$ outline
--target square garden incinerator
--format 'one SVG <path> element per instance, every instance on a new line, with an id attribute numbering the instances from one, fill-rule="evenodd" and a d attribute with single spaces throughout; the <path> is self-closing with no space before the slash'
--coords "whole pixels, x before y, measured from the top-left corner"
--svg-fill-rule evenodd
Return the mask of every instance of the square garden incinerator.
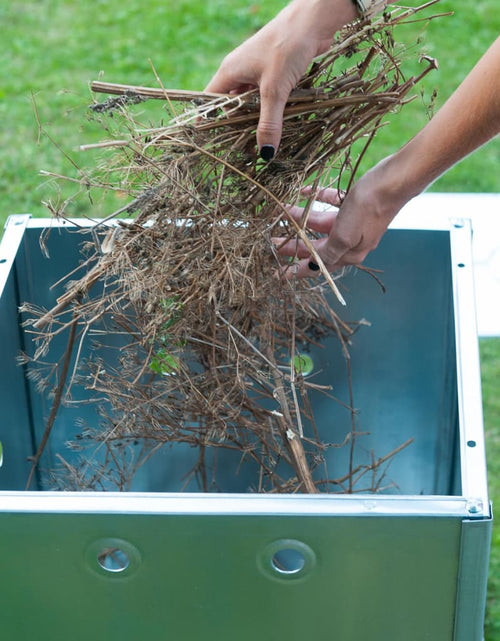
<path id="1" fill-rule="evenodd" d="M 50 307 L 57 294 L 49 287 L 77 264 L 81 239 L 70 224 L 18 215 L 9 217 L 0 248 L 0 369 L 2 465 L 0 469 L 0 591 L 2 639 L 49 641 L 136 641 L 142 639 L 168 641 L 283 641 L 481 641 L 492 521 L 487 486 L 473 284 L 470 222 L 454 218 L 424 230 L 415 225 L 392 226 L 368 261 L 383 272 L 385 295 L 371 278 L 353 272 L 345 277 L 349 317 L 367 319 L 372 325 L 354 336 L 351 352 L 354 391 L 361 425 L 370 426 L 362 451 L 387 452 L 411 437 L 414 441 L 393 459 L 389 472 L 397 487 L 378 494 L 269 495 L 249 493 L 245 473 L 235 476 L 233 462 L 227 460 L 228 472 L 219 493 L 180 492 L 180 477 L 192 454 L 188 448 L 168 448 L 139 472 L 131 492 L 54 492 L 40 476 L 36 490 L 24 491 L 29 465 L 26 460 L 37 450 L 49 409 L 15 359 L 22 350 L 30 350 L 30 338 L 20 326 L 18 307 L 28 300 Z M 337 372 L 338 350 L 326 340 L 324 347 L 310 353 L 319 377 L 334 386 L 336 395 L 342 396 L 344 382 Z M 46 457 L 54 461 L 75 421 L 75 411 L 64 406 L 59 413 Z M 323 396 L 314 409 L 318 424 L 335 424 L 339 405 Z M 48 226 L 54 227 L 48 239 L 49 260 L 39 251 L 39 235 Z"/>

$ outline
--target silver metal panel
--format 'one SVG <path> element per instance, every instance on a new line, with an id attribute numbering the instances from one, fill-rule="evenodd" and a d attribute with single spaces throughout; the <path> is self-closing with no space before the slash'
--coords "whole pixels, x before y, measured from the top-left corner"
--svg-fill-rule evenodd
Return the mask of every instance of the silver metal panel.
<path id="1" fill-rule="evenodd" d="M 140 639 L 243 641 L 288 639 L 300 641 L 313 635 L 319 641 L 369 639 L 373 641 L 452 641 L 460 539 L 460 522 L 453 519 L 354 517 L 346 519 L 326 517 L 164 516 L 131 515 L 25 514 L 0 514 L 0 543 L 2 550 L 0 592 L 3 607 L 2 631 L 6 638 L 87 641 L 136 641 Z M 98 564 L 104 550 L 120 548 L 128 557 L 129 565 L 122 571 L 107 571 Z M 287 550 L 303 559 L 302 569 L 297 572 L 276 554 Z"/>
<path id="2" fill-rule="evenodd" d="M 453 641 L 483 641 L 483 624 L 486 600 L 487 584 L 485 578 L 488 574 L 489 555 L 492 526 L 491 518 L 484 520 L 463 520 L 462 525 L 462 531 L 460 549 L 460 560 L 457 591 L 456 616 Z"/>

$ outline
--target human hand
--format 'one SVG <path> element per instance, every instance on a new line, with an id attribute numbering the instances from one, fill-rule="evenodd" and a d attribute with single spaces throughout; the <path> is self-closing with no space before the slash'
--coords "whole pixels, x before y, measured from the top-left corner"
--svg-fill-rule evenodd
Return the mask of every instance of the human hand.
<path id="1" fill-rule="evenodd" d="M 328 49 L 337 30 L 355 18 L 356 12 L 352 0 L 293 0 L 285 9 L 253 36 L 226 56 L 215 75 L 206 88 L 206 92 L 238 94 L 259 87 L 261 99 L 260 117 L 257 129 L 257 145 L 263 160 L 271 160 L 278 149 L 281 137 L 284 109 L 290 93 L 314 58 Z"/>
<path id="2" fill-rule="evenodd" d="M 309 277 L 319 273 L 310 250 L 312 246 L 329 272 L 346 265 L 361 263 L 370 251 L 375 248 L 392 220 L 409 200 L 420 193 L 444 172 L 500 132 L 500 86 L 497 81 L 500 71 L 500 37 L 492 45 L 440 110 L 415 136 L 393 155 L 381 161 L 355 183 L 341 204 L 337 190 L 325 189 L 316 194 L 314 198 L 340 208 L 326 212 L 311 211 L 305 228 L 327 235 L 308 242 L 308 247 L 302 239 L 286 242 L 282 239 L 273 239 L 281 255 L 295 257 L 300 260 L 285 270 L 286 276 Z M 302 221 L 303 209 L 293 206 L 288 213 L 296 221 Z M 310 190 L 305 190 L 305 195 L 311 195 Z"/>
<path id="3" fill-rule="evenodd" d="M 322 236 L 312 239 L 311 243 L 328 270 L 332 272 L 344 266 L 362 263 L 370 251 L 376 248 L 391 221 L 410 197 L 403 194 L 397 195 L 381 179 L 380 173 L 387 172 L 385 165 L 391 162 L 389 158 L 367 173 L 354 185 L 345 198 L 335 189 L 321 189 L 315 196 L 315 200 L 332 206 L 325 210 L 313 209 L 309 212 L 306 229 Z M 292 257 L 299 259 L 286 269 L 285 274 L 288 278 L 298 278 L 311 277 L 321 274 L 310 250 L 302 240 L 290 240 L 275 238 L 272 242 L 277 246 L 279 255 Z M 289 208 L 288 215 L 298 223 L 304 215 L 304 208 L 296 206 Z M 306 187 L 302 193 L 307 197 L 312 195 L 311 187 Z"/>

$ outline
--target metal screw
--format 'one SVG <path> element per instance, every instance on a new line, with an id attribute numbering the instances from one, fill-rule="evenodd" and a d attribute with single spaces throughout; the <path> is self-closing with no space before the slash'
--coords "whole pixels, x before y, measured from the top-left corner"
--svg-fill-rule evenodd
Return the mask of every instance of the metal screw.
<path id="1" fill-rule="evenodd" d="M 472 498 L 467 501 L 467 503 L 466 508 L 469 513 L 474 514 L 482 513 L 483 511 L 483 502 L 481 499 L 477 498 Z"/>

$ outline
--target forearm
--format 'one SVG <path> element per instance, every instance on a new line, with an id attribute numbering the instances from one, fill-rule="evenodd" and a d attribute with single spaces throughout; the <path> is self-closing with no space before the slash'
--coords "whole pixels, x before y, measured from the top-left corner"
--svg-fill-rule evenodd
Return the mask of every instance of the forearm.
<path id="1" fill-rule="evenodd" d="M 393 156 L 380 163 L 379 170 L 387 177 L 387 185 L 396 197 L 405 202 L 422 191 L 448 169 L 500 132 L 500 38 L 498 38 L 450 98 L 432 119 L 415 137 Z"/>
<path id="2" fill-rule="evenodd" d="M 284 38 L 293 38 L 298 27 L 304 35 L 309 33 L 317 48 L 314 55 L 321 53 L 329 47 L 336 32 L 345 25 L 354 20 L 358 16 L 353 0 L 293 0 L 282 11 L 283 16 L 294 29 L 293 33 L 287 32 L 282 33 Z"/>
<path id="3" fill-rule="evenodd" d="M 371 17 L 383 11 L 390 0 L 292 0 L 278 15 L 295 28 L 293 32 L 282 33 L 284 38 L 292 38 L 298 24 L 303 33 L 309 33 L 321 43 L 319 54 L 329 47 L 336 32 L 360 15 Z"/>

